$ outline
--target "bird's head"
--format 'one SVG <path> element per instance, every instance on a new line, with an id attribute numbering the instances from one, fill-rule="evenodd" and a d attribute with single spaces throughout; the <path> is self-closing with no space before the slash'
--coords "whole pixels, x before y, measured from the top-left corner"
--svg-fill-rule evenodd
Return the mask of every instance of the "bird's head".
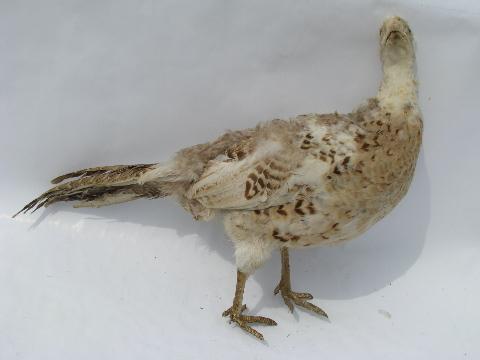
<path id="1" fill-rule="evenodd" d="M 407 62 L 411 62 L 414 58 L 414 42 L 413 35 L 407 22 L 403 19 L 397 16 L 396 16 L 385 19 L 380 29 L 380 41 L 381 57 L 384 64 L 392 65 Z"/>

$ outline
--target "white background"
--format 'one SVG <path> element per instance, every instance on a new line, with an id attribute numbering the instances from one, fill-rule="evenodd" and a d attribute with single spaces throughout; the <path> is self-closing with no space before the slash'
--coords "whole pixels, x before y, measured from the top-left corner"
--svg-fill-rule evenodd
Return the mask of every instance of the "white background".
<path id="1" fill-rule="evenodd" d="M 264 1 L 184 0 L 156 1 L 12 1 L 0 1 L 0 359 L 282 359 L 313 358 L 324 359 L 480 359 L 480 327 L 479 160 L 480 4 L 473 1 Z M 182 147 L 212 139 L 226 130 L 254 126 L 258 121 L 312 112 L 347 112 L 376 91 L 381 76 L 377 45 L 378 29 L 385 16 L 397 14 L 408 19 L 416 37 L 420 95 L 425 124 L 424 145 L 413 184 L 407 197 L 390 215 L 362 237 L 343 246 L 297 251 L 292 256 L 294 290 L 313 292 L 316 303 L 329 312 L 329 322 L 297 309 L 292 316 L 279 298 L 271 294 L 280 276 L 278 254 L 250 279 L 245 290 L 250 312 L 275 318 L 278 327 L 257 327 L 267 338 L 264 344 L 245 334 L 219 315 L 231 304 L 236 279 L 232 248 L 219 222 L 196 223 L 170 200 L 141 201 L 100 209 L 74 209 L 64 204 L 14 219 L 9 217 L 28 201 L 46 189 L 52 177 L 79 168 L 109 164 L 163 161 Z"/>

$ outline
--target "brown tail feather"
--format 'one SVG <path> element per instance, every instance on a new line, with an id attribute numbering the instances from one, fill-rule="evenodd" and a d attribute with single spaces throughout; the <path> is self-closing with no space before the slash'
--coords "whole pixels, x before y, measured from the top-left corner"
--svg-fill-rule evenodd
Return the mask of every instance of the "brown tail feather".
<path id="1" fill-rule="evenodd" d="M 128 165 L 108 166 L 84 169 L 60 176 L 52 180 L 53 183 L 59 183 L 66 179 L 77 177 L 77 179 L 55 186 L 27 204 L 18 212 L 13 216 L 30 211 L 34 212 L 43 206 L 46 207 L 54 203 L 62 201 L 80 201 L 82 206 L 99 206 L 128 201 L 144 197 L 147 198 L 155 198 L 167 196 L 171 193 L 169 184 L 155 183 L 149 183 L 139 184 L 138 179 L 147 172 L 155 168 L 156 164 L 140 164 L 136 165 Z"/>
<path id="2" fill-rule="evenodd" d="M 119 165 L 109 166 L 95 167 L 83 169 L 68 173 L 57 177 L 51 180 L 51 184 L 57 184 L 69 178 L 79 177 L 90 176 L 98 174 L 103 174 L 107 172 L 110 172 L 118 170 L 135 169 L 142 167 L 150 167 L 156 164 L 139 164 L 135 165 Z"/>

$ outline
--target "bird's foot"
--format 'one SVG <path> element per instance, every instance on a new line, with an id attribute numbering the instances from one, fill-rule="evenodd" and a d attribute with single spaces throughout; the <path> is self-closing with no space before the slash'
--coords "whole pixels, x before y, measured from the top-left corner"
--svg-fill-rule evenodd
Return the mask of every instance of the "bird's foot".
<path id="1" fill-rule="evenodd" d="M 275 296 L 280 292 L 285 303 L 287 305 L 291 312 L 293 312 L 294 304 L 316 313 L 327 318 L 329 317 L 324 310 L 306 300 L 312 300 L 313 296 L 309 293 L 301 293 L 293 292 L 290 287 L 285 285 L 281 281 L 274 291 Z"/>
<path id="2" fill-rule="evenodd" d="M 246 310 L 246 305 L 243 305 L 239 310 L 235 311 L 233 306 L 223 312 L 222 316 L 227 317 L 225 316 L 230 316 L 230 322 L 234 322 L 239 325 L 240 328 L 256 337 L 261 340 L 265 340 L 262 334 L 247 324 L 252 323 L 258 323 L 273 326 L 278 325 L 275 321 L 269 318 L 261 316 L 257 316 L 243 315 L 243 311 Z"/>

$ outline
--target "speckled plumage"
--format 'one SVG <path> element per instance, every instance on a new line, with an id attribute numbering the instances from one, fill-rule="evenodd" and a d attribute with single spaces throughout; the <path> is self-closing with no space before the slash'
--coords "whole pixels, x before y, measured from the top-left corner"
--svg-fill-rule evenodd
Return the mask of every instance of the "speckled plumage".
<path id="1" fill-rule="evenodd" d="M 301 115 L 289 120 L 274 120 L 261 124 L 255 128 L 227 133 L 212 142 L 191 147 L 180 151 L 171 161 L 161 164 L 103 167 L 81 170 L 54 179 L 52 183 L 61 183 L 24 207 L 23 211 L 49 205 L 58 201 L 80 200 L 77 206 L 102 206 L 147 197 L 175 196 L 181 205 L 197 219 L 208 219 L 217 214 L 224 216 L 225 229 L 234 243 L 239 276 L 234 304 L 226 313 L 245 330 L 260 338 L 261 334 L 250 327 L 247 322 L 267 322 L 242 315 L 243 287 L 248 276 L 266 261 L 274 249 L 281 249 L 284 268 L 280 288 L 286 303 L 292 308 L 292 302 L 320 313 L 320 309 L 302 299 L 310 299 L 311 295 L 293 293 L 290 288 L 288 254 L 286 249 L 336 243 L 354 238 L 365 231 L 388 213 L 401 199 L 407 191 L 413 175 L 422 137 L 422 121 L 417 102 L 417 90 L 414 72 L 414 59 L 413 38 L 406 22 L 397 17 L 385 20 L 380 33 L 380 45 L 384 76 L 378 94 L 350 114 Z M 72 181 L 63 183 L 67 178 L 78 178 Z"/>

